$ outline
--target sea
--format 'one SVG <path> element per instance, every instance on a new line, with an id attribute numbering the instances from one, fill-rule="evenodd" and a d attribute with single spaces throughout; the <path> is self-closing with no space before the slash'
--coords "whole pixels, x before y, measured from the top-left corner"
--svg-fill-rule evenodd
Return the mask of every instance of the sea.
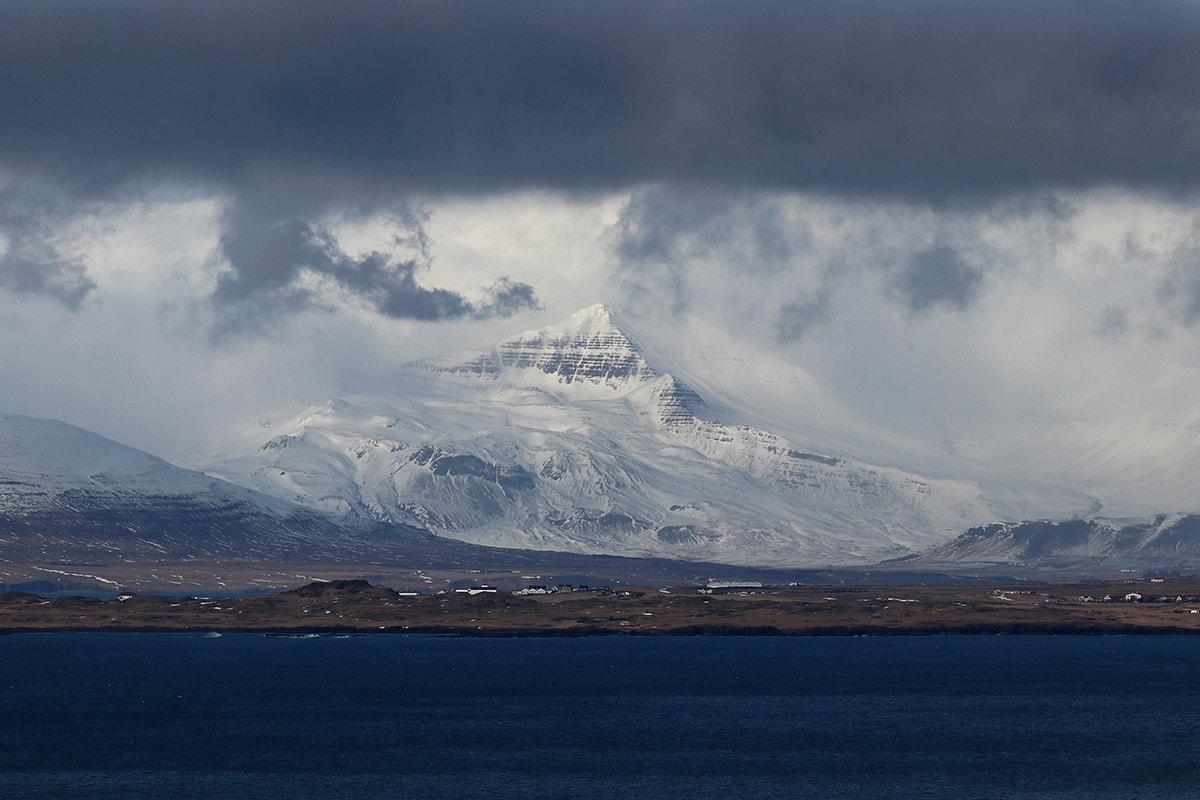
<path id="1" fill-rule="evenodd" d="M 1200 636 L 989 636 L 464 638 L 391 634 L 299 637 L 244 634 L 53 633 L 0 635 L 0 798 L 247 798 L 288 800 L 346 798 L 807 798 L 1071 799 L 1200 798 Z"/>

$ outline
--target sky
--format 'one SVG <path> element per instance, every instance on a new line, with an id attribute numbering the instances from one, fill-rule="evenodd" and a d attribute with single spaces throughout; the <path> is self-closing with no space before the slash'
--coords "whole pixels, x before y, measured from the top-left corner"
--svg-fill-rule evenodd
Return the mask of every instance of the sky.
<path id="1" fill-rule="evenodd" d="M 553 1 L 357 2 L 186 0 L 0 0 L 0 411 L 60 418 L 184 464 L 232 429 L 383 380 L 405 361 L 489 343 L 602 301 L 668 339 L 698 330 L 805 372 L 845 417 L 918 449 L 1052 473 L 1102 465 L 1108 479 L 1148 488 L 1147 464 L 1170 466 L 1172 487 L 1142 504 L 1186 501 L 1200 459 L 1200 4 L 1194 0 L 931 0 Z"/>

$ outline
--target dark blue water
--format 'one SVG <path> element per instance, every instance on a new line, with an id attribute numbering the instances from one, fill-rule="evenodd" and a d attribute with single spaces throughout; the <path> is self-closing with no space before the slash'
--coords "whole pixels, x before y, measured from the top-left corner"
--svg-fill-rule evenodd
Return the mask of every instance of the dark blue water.
<path id="1" fill-rule="evenodd" d="M 470 639 L 389 636 L 295 639 L 247 635 L 57 634 L 0 636 L 0 798 L 31 798 L 809 798 L 1200 798 L 1200 637 L 978 637 Z"/>

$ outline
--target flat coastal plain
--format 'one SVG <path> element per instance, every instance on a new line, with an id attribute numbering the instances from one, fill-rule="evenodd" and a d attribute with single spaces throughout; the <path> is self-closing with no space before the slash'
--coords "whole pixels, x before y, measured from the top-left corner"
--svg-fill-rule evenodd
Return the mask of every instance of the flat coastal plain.
<path id="1" fill-rule="evenodd" d="M 252 597 L 211 597 L 125 594 L 111 599 L 83 596 L 47 598 L 26 592 L 0 592 L 0 633 L 31 631 L 188 631 L 297 633 L 397 632 L 489 636 L 534 636 L 623 634 L 658 635 L 775 635 L 1200 633 L 1200 578 L 1182 578 L 1081 584 L 968 586 L 852 586 L 768 587 L 709 593 L 697 588 L 565 591 L 533 596 L 499 591 L 406 595 L 359 580 L 318 582 L 272 595 Z"/>

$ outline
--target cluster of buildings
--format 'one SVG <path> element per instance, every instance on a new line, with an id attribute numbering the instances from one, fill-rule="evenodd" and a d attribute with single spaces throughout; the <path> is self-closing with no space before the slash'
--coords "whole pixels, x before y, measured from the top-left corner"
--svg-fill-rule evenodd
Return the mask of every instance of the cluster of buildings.
<path id="1" fill-rule="evenodd" d="M 576 591 L 576 588 L 568 584 L 561 584 L 553 587 L 549 587 L 544 585 L 531 585 L 513 592 L 512 594 L 521 596 L 534 595 L 544 595 L 560 593 L 567 593 Z M 589 586 L 580 586 L 577 591 L 589 591 Z"/>
<path id="2" fill-rule="evenodd" d="M 1098 599 L 1091 596 L 1082 596 L 1077 599 L 1082 602 L 1126 602 L 1135 603 L 1144 602 L 1169 603 L 1200 602 L 1200 597 L 1193 595 L 1166 595 L 1147 597 L 1140 593 L 1135 591 L 1122 594 L 1107 594 Z"/>

